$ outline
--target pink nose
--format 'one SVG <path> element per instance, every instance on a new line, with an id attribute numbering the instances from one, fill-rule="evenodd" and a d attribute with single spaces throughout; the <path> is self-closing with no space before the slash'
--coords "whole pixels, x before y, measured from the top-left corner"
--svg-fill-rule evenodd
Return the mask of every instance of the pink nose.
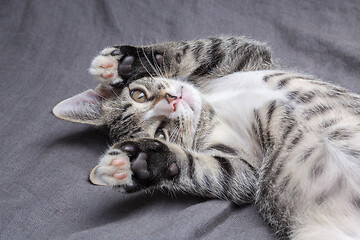
<path id="1" fill-rule="evenodd" d="M 178 98 L 175 96 L 169 95 L 171 94 L 166 94 L 165 97 L 169 104 L 170 104 L 175 100 Z"/>

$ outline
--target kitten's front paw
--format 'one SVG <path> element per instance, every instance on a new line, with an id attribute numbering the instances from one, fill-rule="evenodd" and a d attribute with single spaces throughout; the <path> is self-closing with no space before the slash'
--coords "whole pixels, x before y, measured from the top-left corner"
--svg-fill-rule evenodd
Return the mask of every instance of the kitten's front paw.
<path id="1" fill-rule="evenodd" d="M 134 185 L 133 183 L 132 176 L 130 157 L 128 155 L 127 150 L 126 146 L 124 152 L 119 149 L 109 149 L 107 153 L 102 157 L 99 163 L 93 170 L 90 175 L 90 180 L 93 184 L 98 185 L 121 186 L 128 186 L 130 187 Z"/>
<path id="2" fill-rule="evenodd" d="M 127 192 L 131 192 L 160 184 L 165 180 L 171 180 L 178 176 L 180 171 L 174 157 L 165 144 L 159 141 L 151 139 L 142 139 L 135 141 L 128 141 L 116 144 L 106 154 L 100 161 L 99 165 L 93 170 L 90 179 L 95 185 L 108 185 L 116 187 Z"/>
<path id="3" fill-rule="evenodd" d="M 95 58 L 92 62 L 91 66 L 89 70 L 90 74 L 94 75 L 102 84 L 114 86 L 115 85 L 121 84 L 131 76 L 132 72 L 132 66 L 134 62 L 134 57 L 129 55 L 125 55 L 121 52 L 119 48 L 113 47 L 108 47 L 103 50 L 100 55 Z"/>

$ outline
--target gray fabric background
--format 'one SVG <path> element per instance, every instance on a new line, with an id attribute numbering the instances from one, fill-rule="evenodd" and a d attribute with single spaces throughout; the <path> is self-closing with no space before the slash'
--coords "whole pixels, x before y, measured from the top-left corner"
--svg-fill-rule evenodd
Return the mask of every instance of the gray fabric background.
<path id="1" fill-rule="evenodd" d="M 349 88 L 360 93 L 360 13 L 360 4 L 358 0 L 346 1 L 331 0 L 293 1 L 284 0 L 270 1 L 237 0 L 221 1 L 180 1 L 174 0 L 152 1 L 70 1 L 58 0 L 30 1 L 0 0 L 0 230 L 0 239 L 195 239 L 275 239 L 270 228 L 264 223 L 253 206 L 239 208 L 225 201 L 204 199 L 186 196 L 169 197 L 163 193 L 122 195 L 108 188 L 92 186 L 87 181 L 87 175 L 109 143 L 103 130 L 56 119 L 51 113 L 52 108 L 60 101 L 96 85 L 96 81 L 89 76 L 87 69 L 92 59 L 103 47 L 114 44 L 143 44 L 173 40 L 192 39 L 221 34 L 244 35 L 266 42 L 271 46 L 275 57 L 283 66 L 316 75 Z"/>

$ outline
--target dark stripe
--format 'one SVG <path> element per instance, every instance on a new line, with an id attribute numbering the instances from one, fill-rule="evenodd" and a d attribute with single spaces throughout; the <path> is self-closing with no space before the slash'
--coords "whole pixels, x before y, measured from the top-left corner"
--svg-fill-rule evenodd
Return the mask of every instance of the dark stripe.
<path id="1" fill-rule="evenodd" d="M 189 178 L 193 180 L 195 168 L 194 165 L 194 161 L 193 157 L 191 153 L 186 151 L 186 153 L 185 151 L 187 157 L 188 163 L 189 172 L 188 170 L 189 175 Z"/>
<path id="2" fill-rule="evenodd" d="M 273 152 L 265 166 L 263 174 L 264 175 L 264 179 L 259 189 L 259 198 L 262 199 L 266 199 L 267 196 L 269 192 L 269 185 L 270 187 L 273 183 L 274 179 L 274 175 L 271 174 L 271 171 L 273 167 L 274 163 L 279 155 L 282 149 L 283 148 L 279 148 L 274 152 Z"/>
<path id="3" fill-rule="evenodd" d="M 314 148 L 310 148 L 309 150 L 305 151 L 305 152 L 303 156 L 300 160 L 302 162 L 306 162 L 307 159 L 313 154 L 314 150 Z"/>
<path id="4" fill-rule="evenodd" d="M 281 173 L 284 163 L 280 163 L 278 169 L 276 170 L 277 174 L 271 174 L 271 172 L 274 166 L 276 160 L 277 160 L 280 153 L 283 149 L 285 143 L 290 133 L 293 131 L 295 124 L 291 119 L 289 119 L 285 122 L 290 122 L 290 123 L 286 128 L 284 132 L 282 137 L 282 141 L 278 146 L 276 150 L 275 149 L 270 157 L 270 158 L 266 164 L 266 168 L 263 170 L 265 171 L 264 175 L 266 180 L 268 184 L 273 184 L 271 183 L 276 182 L 278 175 Z M 268 192 L 267 188 L 266 186 L 262 186 L 260 191 L 263 195 L 264 197 Z"/>
<path id="5" fill-rule="evenodd" d="M 198 62 L 200 54 L 200 52 L 204 47 L 204 43 L 201 41 L 197 41 L 195 44 L 195 46 L 192 51 L 194 55 L 196 63 L 197 62 Z"/>
<path id="6" fill-rule="evenodd" d="M 268 75 L 263 78 L 264 81 L 266 82 L 272 78 L 278 76 L 284 75 L 286 73 L 273 73 L 275 74 Z"/>
<path id="7" fill-rule="evenodd" d="M 211 44 L 207 52 L 207 61 L 203 62 L 192 74 L 192 75 L 203 76 L 210 74 L 212 70 L 218 66 L 223 60 L 225 56 L 220 46 L 222 42 L 222 40 L 218 38 L 211 38 Z"/>
<path id="8" fill-rule="evenodd" d="M 124 105 L 122 110 L 123 112 L 127 111 L 128 108 L 132 106 L 133 105 L 129 103 L 125 105 Z"/>
<path id="9" fill-rule="evenodd" d="M 133 122 L 135 121 L 132 121 L 132 119 L 128 119 L 125 121 L 120 121 L 118 125 L 117 124 L 118 130 L 118 131 L 122 131 L 133 128 L 134 124 L 137 124 Z"/>
<path id="10" fill-rule="evenodd" d="M 280 193 L 283 193 L 287 187 L 291 179 L 291 177 L 292 176 L 288 175 L 287 176 L 283 178 L 281 182 L 279 183 L 278 188 Z"/>
<path id="11" fill-rule="evenodd" d="M 327 94 L 328 97 L 332 98 L 341 96 L 347 93 L 347 90 L 345 89 L 340 88 L 336 87 L 333 87 Z"/>
<path id="12" fill-rule="evenodd" d="M 207 175 L 204 175 L 204 179 L 203 179 L 205 187 L 206 187 L 206 192 L 209 193 L 212 191 L 210 189 L 214 188 L 213 187 L 210 180 L 209 179 Z"/>
<path id="13" fill-rule="evenodd" d="M 252 127 L 253 135 L 254 133 L 256 137 L 255 140 L 260 147 L 261 147 L 260 137 L 259 139 L 258 134 L 259 136 L 258 131 L 258 130 L 255 123 L 252 123 Z"/>
<path id="14" fill-rule="evenodd" d="M 303 94 L 299 95 L 298 100 L 302 103 L 309 103 L 316 95 L 316 93 L 312 91 L 308 91 L 310 92 L 307 92 Z"/>
<path id="15" fill-rule="evenodd" d="M 109 124 L 109 126 L 113 126 L 114 125 L 118 122 L 121 121 L 122 117 L 122 115 L 121 115 L 117 117 Z"/>
<path id="16" fill-rule="evenodd" d="M 265 147 L 264 134 L 261 119 L 260 121 L 260 117 L 259 114 L 257 110 L 255 110 L 254 113 L 255 117 L 256 127 L 259 139 L 260 139 L 260 145 L 263 151 L 265 151 Z"/>
<path id="17" fill-rule="evenodd" d="M 183 55 L 185 55 L 187 50 L 188 50 L 190 46 L 188 46 L 190 45 L 184 42 L 182 47 L 182 51 Z"/>
<path id="18" fill-rule="evenodd" d="M 358 158 L 360 155 L 360 150 L 348 149 L 347 148 L 346 153 L 356 158 Z"/>
<path id="19" fill-rule="evenodd" d="M 122 131 L 119 133 L 120 137 L 126 136 L 130 136 L 129 135 L 131 131 L 129 130 L 124 130 L 126 131 Z"/>
<path id="20" fill-rule="evenodd" d="M 273 113 L 276 107 L 276 99 L 269 104 L 269 105 L 267 113 L 267 124 L 266 128 L 267 128 L 265 136 L 265 146 L 268 148 L 273 146 L 273 143 L 271 142 L 270 125 L 272 118 Z"/>
<path id="21" fill-rule="evenodd" d="M 279 163 L 274 173 L 273 174 L 272 172 L 274 181 L 275 183 L 276 179 L 278 179 L 278 177 L 282 172 L 282 170 L 285 164 L 283 159 L 280 164 Z"/>
<path id="22" fill-rule="evenodd" d="M 352 202 L 355 207 L 360 209 L 360 197 L 359 196 L 355 196 L 352 201 Z"/>
<path id="23" fill-rule="evenodd" d="M 310 120 L 313 116 L 316 116 L 321 115 L 332 109 L 330 106 L 328 106 L 321 104 L 319 104 L 304 111 L 305 118 L 306 120 Z"/>
<path id="24" fill-rule="evenodd" d="M 226 153 L 233 155 L 237 155 L 237 151 L 230 147 L 222 144 L 216 144 L 211 146 L 207 149 L 213 149 Z"/>
<path id="25" fill-rule="evenodd" d="M 332 140 L 345 140 L 351 137 L 352 137 L 353 133 L 346 129 L 338 129 L 334 131 L 329 134 L 329 138 Z"/>
<path id="26" fill-rule="evenodd" d="M 218 161 L 221 168 L 221 171 L 223 176 L 221 180 L 221 184 L 223 188 L 223 194 L 226 196 L 228 196 L 230 187 L 231 178 L 232 178 L 234 174 L 234 170 L 229 160 L 225 158 L 216 156 L 213 157 Z"/>
<path id="27" fill-rule="evenodd" d="M 241 57 L 239 64 L 238 62 L 236 69 L 235 67 L 235 72 L 242 71 L 243 71 L 246 65 L 247 65 L 251 58 L 252 52 L 250 51 L 245 51 L 241 54 L 243 55 L 242 58 Z"/>
<path id="28" fill-rule="evenodd" d="M 286 77 L 288 78 L 281 79 L 278 84 L 277 87 L 277 89 L 281 89 L 281 88 L 285 87 L 290 80 L 294 79 L 294 77 Z"/>
<path id="29" fill-rule="evenodd" d="M 130 118 L 134 116 L 133 112 L 132 114 L 130 114 L 121 119 L 122 121 L 126 121 L 129 117 Z"/>
<path id="30" fill-rule="evenodd" d="M 254 173 L 256 176 L 257 172 L 256 168 L 252 166 L 249 162 L 242 158 L 239 159 L 239 160 L 249 167 Z"/>
<path id="31" fill-rule="evenodd" d="M 218 156 L 214 156 L 214 157 L 219 163 L 224 172 L 225 174 L 226 172 L 227 177 L 232 177 L 234 173 L 234 170 L 229 160 L 225 158 Z"/>
<path id="32" fill-rule="evenodd" d="M 273 151 L 271 156 L 267 163 L 265 170 L 265 174 L 264 175 L 268 177 L 268 182 L 274 181 L 274 175 L 270 174 L 270 173 L 273 168 L 274 164 L 278 157 L 280 153 L 283 149 L 285 142 L 287 139 L 288 135 L 292 132 L 295 125 L 290 119 L 289 121 L 291 122 L 287 127 L 284 133 L 282 138 L 282 142 L 278 145 L 277 149 Z M 298 136 L 291 142 L 297 144 L 301 137 Z M 302 131 L 298 129 L 299 135 L 302 135 Z M 297 140 L 295 139 L 299 137 L 299 139 Z"/>
<path id="33" fill-rule="evenodd" d="M 298 98 L 299 91 L 291 91 L 287 93 L 287 98 L 290 100 L 297 100 Z"/>
<path id="34" fill-rule="evenodd" d="M 271 120 L 272 120 L 272 116 L 276 106 L 276 100 L 273 100 L 269 105 L 267 113 L 267 122 L 268 126 Z"/>
<path id="35" fill-rule="evenodd" d="M 294 137 L 290 143 L 290 144 L 287 149 L 287 151 L 290 151 L 299 143 L 303 136 L 303 132 L 300 130 L 298 130 L 298 134 Z"/>
<path id="36" fill-rule="evenodd" d="M 178 52 L 175 57 L 176 62 L 179 64 L 181 63 L 181 56 Z"/>
<path id="37" fill-rule="evenodd" d="M 294 100 L 298 103 L 308 103 L 316 96 L 317 92 L 311 91 L 303 93 L 301 93 L 298 91 L 292 91 L 287 94 L 287 98 L 291 100 Z"/>
<path id="38" fill-rule="evenodd" d="M 292 122 L 288 123 L 290 124 L 286 126 L 286 130 L 284 132 L 282 137 L 283 141 L 284 144 L 285 138 L 286 140 L 288 136 L 292 131 L 294 129 L 295 123 L 290 120 Z"/>
<path id="39" fill-rule="evenodd" d="M 248 49 L 250 45 L 250 44 L 245 42 L 242 42 L 235 44 L 238 45 L 240 44 L 240 46 L 235 49 L 234 52 L 234 58 L 238 58 L 244 55 L 245 52 L 249 53 L 250 51 Z"/>
<path id="40" fill-rule="evenodd" d="M 143 128 L 139 127 L 138 128 L 132 131 L 131 134 L 132 135 L 133 135 L 137 133 L 142 131 L 142 129 Z"/>

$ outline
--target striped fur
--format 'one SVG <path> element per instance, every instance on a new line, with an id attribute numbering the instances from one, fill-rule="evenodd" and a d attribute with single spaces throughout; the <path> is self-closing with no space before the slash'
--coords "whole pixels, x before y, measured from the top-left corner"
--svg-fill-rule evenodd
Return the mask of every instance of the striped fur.
<path id="1" fill-rule="evenodd" d="M 112 61 L 120 66 L 124 56 L 135 56 L 131 77 L 123 78 L 120 71 L 111 78 L 101 80 L 103 86 L 110 85 L 120 87 L 112 89 L 116 94 L 102 103 L 101 123 L 109 126 L 111 135 L 115 143 L 102 158 L 96 171 L 96 176 L 103 182 L 124 191 L 130 192 L 157 187 L 228 200 L 240 205 L 255 202 L 264 218 L 275 230 L 279 237 L 291 239 L 360 239 L 360 186 L 360 97 L 344 89 L 300 74 L 276 70 L 263 70 L 274 68 L 270 55 L 263 45 L 241 38 L 230 37 L 226 38 L 213 38 L 188 42 L 169 43 L 144 47 L 118 46 L 104 49 L 100 60 L 94 60 L 91 72 L 100 78 L 98 61 Z M 130 97 L 132 89 L 140 89 L 147 93 L 148 101 L 140 104 Z M 166 94 L 179 97 L 176 108 L 172 109 Z M 111 163 L 115 159 L 121 159 L 127 163 L 120 167 Z M 165 138 L 155 139 L 159 128 L 164 132 Z M 109 53 L 119 49 L 123 54 L 113 56 Z M 121 179 L 114 177 L 117 172 L 127 176 Z M 140 160 L 145 167 L 133 166 Z M 155 59 L 163 59 L 162 66 Z M 262 71 L 237 72 L 256 69 Z M 185 81 L 179 80 L 180 75 Z"/>

